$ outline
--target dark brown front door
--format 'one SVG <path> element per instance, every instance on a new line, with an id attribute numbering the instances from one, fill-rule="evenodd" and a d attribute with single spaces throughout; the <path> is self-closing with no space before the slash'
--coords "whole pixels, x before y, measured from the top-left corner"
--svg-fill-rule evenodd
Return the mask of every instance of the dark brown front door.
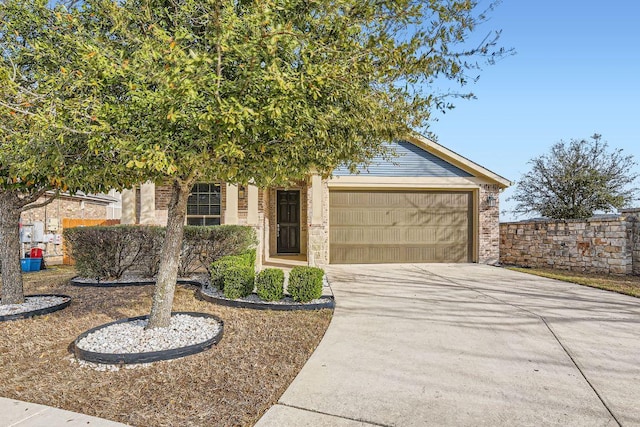
<path id="1" fill-rule="evenodd" d="M 291 191 L 277 190 L 277 253 L 300 253 L 300 191 Z"/>

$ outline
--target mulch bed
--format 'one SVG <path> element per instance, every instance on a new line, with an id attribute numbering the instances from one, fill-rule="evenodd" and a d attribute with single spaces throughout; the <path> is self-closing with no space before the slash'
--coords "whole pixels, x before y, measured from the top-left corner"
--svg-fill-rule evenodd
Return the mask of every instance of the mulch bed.
<path id="1" fill-rule="evenodd" d="M 79 334 L 91 328 L 122 318 L 148 314 L 151 304 L 152 286 L 105 288 L 71 286 L 67 281 L 76 274 L 73 269 L 61 268 L 25 275 L 25 292 L 30 294 L 41 293 L 61 293 L 73 297 L 72 305 L 62 311 L 30 319 L 0 323 L 0 396 L 48 405 L 138 426 L 210 426 L 253 425 L 268 408 L 275 403 L 302 367 L 321 339 L 331 319 L 331 310 L 286 312 L 262 311 L 223 307 L 196 300 L 193 288 L 178 285 L 173 310 L 211 313 L 225 321 L 224 339 L 210 350 L 188 357 L 130 369 L 103 372 L 80 366 L 69 353 L 68 346 Z"/>

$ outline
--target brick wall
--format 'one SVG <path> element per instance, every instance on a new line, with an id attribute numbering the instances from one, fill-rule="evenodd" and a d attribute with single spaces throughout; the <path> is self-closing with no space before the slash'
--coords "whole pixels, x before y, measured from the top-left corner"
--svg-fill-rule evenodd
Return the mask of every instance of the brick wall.
<path id="1" fill-rule="evenodd" d="M 499 200 L 500 187 L 496 185 L 484 184 L 480 186 L 479 197 L 479 248 L 478 259 L 479 263 L 488 264 L 495 264 L 499 262 L 500 252 Z M 495 206 L 490 206 L 487 199 L 491 196 L 495 202 Z"/>
<path id="2" fill-rule="evenodd" d="M 563 220 L 528 221 L 500 224 L 500 261 L 504 264 L 534 267 L 542 267 L 610 274 L 640 274 L 640 248 L 637 219 L 639 210 L 629 210 L 616 217 L 594 218 L 586 220 Z"/>
<path id="3" fill-rule="evenodd" d="M 21 216 L 21 223 L 26 225 L 31 224 L 35 221 L 42 221 L 45 225 L 45 233 L 62 234 L 63 230 L 63 219 L 67 218 L 92 220 L 90 219 L 103 219 L 107 218 L 107 205 L 93 202 L 76 198 L 62 196 L 45 206 L 28 210 L 23 212 Z M 50 243 L 41 243 L 36 245 L 45 250 L 46 262 L 50 264 L 58 264 L 63 262 L 63 251 L 62 244 Z M 59 228 L 55 231 L 48 229 L 48 220 L 56 218 Z M 45 202 L 45 198 L 40 198 L 37 203 Z"/>
<path id="4" fill-rule="evenodd" d="M 310 202 L 307 206 L 307 217 L 309 220 L 308 243 L 308 248 L 307 257 L 310 266 L 323 266 L 329 263 L 329 190 L 327 180 L 322 180 L 322 196 L 321 198 L 322 220 L 320 224 L 311 224 L 312 213 L 314 208 Z M 312 193 L 313 189 L 310 184 L 307 189 L 307 200 L 313 200 Z"/>

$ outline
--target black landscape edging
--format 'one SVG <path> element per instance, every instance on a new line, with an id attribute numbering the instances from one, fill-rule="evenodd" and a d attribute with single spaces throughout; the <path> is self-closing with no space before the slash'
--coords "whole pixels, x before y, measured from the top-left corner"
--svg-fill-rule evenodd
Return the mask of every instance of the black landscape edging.
<path id="1" fill-rule="evenodd" d="M 224 324 L 223 320 L 216 316 L 205 313 L 189 312 L 171 312 L 172 316 L 180 314 L 188 315 L 198 317 L 212 318 L 220 322 L 220 331 L 212 338 L 201 343 L 178 348 L 158 351 L 138 353 L 100 353 L 81 349 L 76 345 L 79 341 L 91 333 L 114 324 L 124 323 L 137 320 L 148 319 L 148 315 L 134 317 L 121 319 L 93 328 L 79 335 L 70 345 L 70 349 L 78 359 L 94 363 L 109 364 L 128 364 L 149 363 L 158 361 L 169 360 L 199 353 L 209 349 L 219 342 L 223 338 Z"/>
<path id="2" fill-rule="evenodd" d="M 68 300 L 62 303 L 52 306 L 47 307 L 40 309 L 20 313 L 5 315 L 0 315 L 0 322 L 16 320 L 25 319 L 37 316 L 49 314 L 63 309 L 67 307 L 71 304 L 72 299 L 70 296 L 61 294 L 37 294 L 35 295 L 26 295 L 25 298 L 32 297 L 57 297 L 68 298 Z"/>
<path id="3" fill-rule="evenodd" d="M 82 277 L 77 276 L 69 280 L 73 286 L 86 287 L 115 287 L 138 286 L 155 285 L 156 280 L 147 279 L 126 281 L 106 281 L 88 282 L 82 281 Z M 177 282 L 179 284 L 192 285 L 200 287 L 202 283 L 194 280 L 184 279 L 178 279 Z"/>
<path id="4" fill-rule="evenodd" d="M 205 301 L 228 307 L 253 309 L 260 310 L 266 310 L 287 311 L 306 310 L 335 309 L 335 300 L 333 296 L 322 296 L 321 299 L 327 299 L 328 301 L 324 303 L 316 303 L 312 304 L 308 303 L 294 303 L 290 304 L 261 302 L 256 302 L 237 300 L 232 300 L 217 297 L 203 293 L 201 289 L 197 289 L 196 294 L 197 298 Z"/>

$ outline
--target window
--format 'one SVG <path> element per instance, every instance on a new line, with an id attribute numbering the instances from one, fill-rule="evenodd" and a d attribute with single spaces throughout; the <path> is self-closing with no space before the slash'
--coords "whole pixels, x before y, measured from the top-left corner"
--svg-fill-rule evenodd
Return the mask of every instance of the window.
<path id="1" fill-rule="evenodd" d="M 203 226 L 216 225 L 220 225 L 221 201 L 221 188 L 219 184 L 209 183 L 199 183 L 194 185 L 188 199 L 187 206 L 187 224 Z"/>

